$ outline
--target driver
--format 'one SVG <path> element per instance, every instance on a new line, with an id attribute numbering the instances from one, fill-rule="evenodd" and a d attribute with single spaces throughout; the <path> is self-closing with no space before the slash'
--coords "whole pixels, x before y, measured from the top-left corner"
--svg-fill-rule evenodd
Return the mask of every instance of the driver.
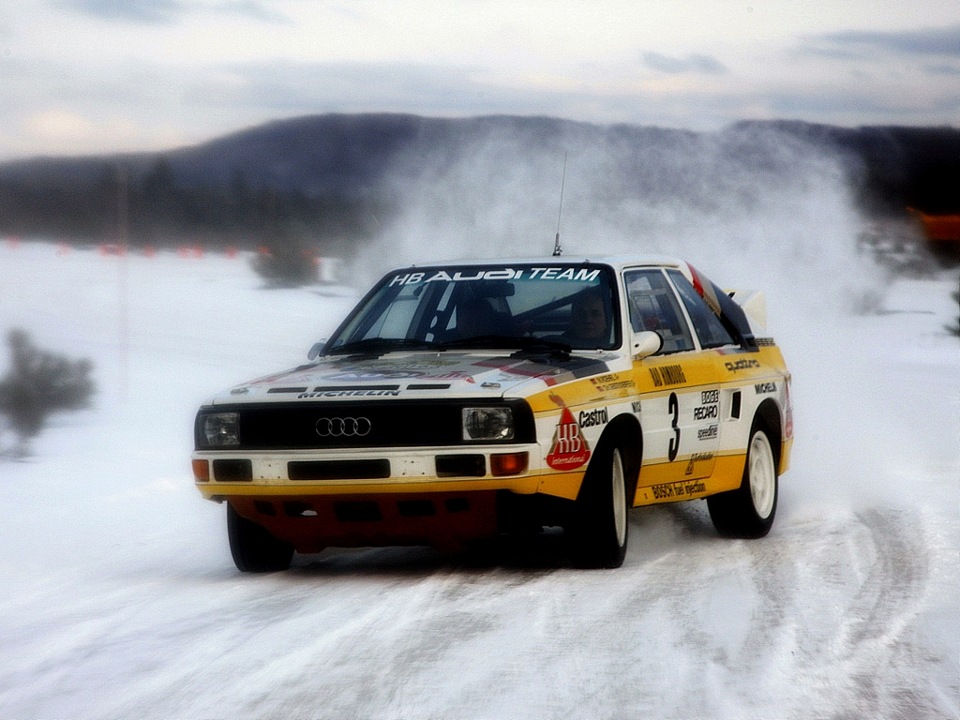
<path id="1" fill-rule="evenodd" d="M 474 298 L 460 304 L 457 309 L 457 331 L 460 339 L 479 337 L 497 334 L 498 330 L 497 314 L 485 298 Z"/>
<path id="2" fill-rule="evenodd" d="M 570 328 L 563 336 L 564 340 L 574 347 L 588 347 L 593 348 L 604 347 L 609 344 L 609 323 L 606 303 L 599 291 L 589 291 L 577 296 L 572 303 L 571 311 Z"/>

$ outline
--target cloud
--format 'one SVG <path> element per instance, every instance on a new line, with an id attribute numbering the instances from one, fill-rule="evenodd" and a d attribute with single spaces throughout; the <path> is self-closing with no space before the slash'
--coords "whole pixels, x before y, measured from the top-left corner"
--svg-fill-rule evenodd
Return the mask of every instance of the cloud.
<path id="1" fill-rule="evenodd" d="M 462 113 L 506 111 L 514 101 L 520 101 L 531 92 L 488 86 L 475 79 L 471 68 L 416 63 L 308 62 L 277 61 L 272 62 L 237 64 L 217 68 L 210 72 L 197 74 L 184 90 L 185 99 L 200 106 L 252 106 L 278 113 L 307 112 L 334 110 L 347 112 L 371 109 L 394 111 L 414 108 L 423 113 Z M 504 93 L 510 96 L 505 102 Z"/>
<path id="2" fill-rule="evenodd" d="M 859 56 L 863 51 L 876 50 L 891 52 L 904 55 L 960 57 L 960 24 L 946 27 L 917 29 L 906 31 L 883 32 L 865 31 L 849 31 L 823 34 L 810 38 L 815 46 L 809 49 L 816 54 L 836 54 L 841 57 Z"/>
<path id="3" fill-rule="evenodd" d="M 672 74 L 686 73 L 716 75 L 726 74 L 727 67 L 713 57 L 700 54 L 690 54 L 683 58 L 668 56 L 652 52 L 647 52 L 642 55 L 643 64 L 649 68 L 661 72 Z"/>
<path id="4" fill-rule="evenodd" d="M 928 65 L 924 67 L 925 71 L 930 75 L 953 76 L 960 76 L 960 65 L 953 65 L 945 63 L 939 64 Z"/>
<path id="5" fill-rule="evenodd" d="M 290 18 L 282 13 L 269 8 L 267 4 L 258 0 L 226 0 L 208 3 L 189 3 L 178 0 L 61 0 L 61 6 L 99 19 L 158 25 L 168 25 L 176 23 L 188 15 L 205 12 L 217 15 L 233 15 L 262 22 L 275 23 L 291 23 Z"/>
<path id="6" fill-rule="evenodd" d="M 81 13 L 102 19 L 149 24 L 172 24 L 188 10 L 185 4 L 176 0 L 62 0 L 61 5 Z"/>
<path id="7" fill-rule="evenodd" d="M 209 6 L 209 10 L 216 13 L 233 14 L 261 22 L 291 24 L 292 20 L 284 14 L 269 8 L 263 3 L 256 0 L 231 0 Z"/>

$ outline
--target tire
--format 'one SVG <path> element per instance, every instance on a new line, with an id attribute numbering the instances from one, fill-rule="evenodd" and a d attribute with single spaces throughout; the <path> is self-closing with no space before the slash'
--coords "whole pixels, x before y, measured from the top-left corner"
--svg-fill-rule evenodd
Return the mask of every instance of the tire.
<path id="1" fill-rule="evenodd" d="M 621 449 L 615 443 L 601 444 L 587 471 L 576 505 L 576 517 L 573 534 L 575 555 L 579 566 L 590 568 L 618 568 L 623 564 L 629 535 L 626 463 Z"/>
<path id="2" fill-rule="evenodd" d="M 766 536 L 772 527 L 776 513 L 778 497 L 778 480 L 776 459 L 767 431 L 762 427 L 755 425 L 751 432 L 742 482 L 738 489 L 714 495 L 706 498 L 711 519 L 718 533 L 727 537 L 751 539 Z"/>
<path id="3" fill-rule="evenodd" d="M 236 566 L 240 571 L 258 573 L 282 571 L 289 568 L 293 553 L 292 545 L 277 539 L 261 526 L 239 515 L 232 505 L 227 503 L 227 521 L 230 550 Z"/>

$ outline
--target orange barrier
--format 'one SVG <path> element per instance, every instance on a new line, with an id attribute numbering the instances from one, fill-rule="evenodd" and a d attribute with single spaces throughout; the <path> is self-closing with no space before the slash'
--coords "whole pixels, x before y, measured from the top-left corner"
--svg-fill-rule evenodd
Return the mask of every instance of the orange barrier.
<path id="1" fill-rule="evenodd" d="M 177 248 L 177 253 L 178 257 L 192 259 L 198 259 L 203 257 L 204 253 L 203 247 L 199 245 L 182 245 Z"/>
<path id="2" fill-rule="evenodd" d="M 920 212 L 916 212 L 920 220 L 925 235 L 928 240 L 936 242 L 960 243 L 960 215 L 931 215 Z"/>
<path id="3" fill-rule="evenodd" d="M 105 257 L 110 256 L 117 256 L 117 257 L 126 255 L 128 250 L 127 246 L 116 243 L 103 243 L 98 246 L 98 254 Z"/>

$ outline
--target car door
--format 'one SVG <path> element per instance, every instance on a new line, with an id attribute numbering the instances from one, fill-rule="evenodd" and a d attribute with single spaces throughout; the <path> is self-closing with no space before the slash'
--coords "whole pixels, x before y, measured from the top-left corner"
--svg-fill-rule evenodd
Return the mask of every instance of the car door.
<path id="1" fill-rule="evenodd" d="M 674 287 L 662 268 L 643 268 L 624 271 L 624 285 L 631 326 L 634 332 L 652 330 L 660 334 L 664 342 L 659 354 L 633 362 L 634 380 L 641 394 L 638 407 L 644 435 L 643 462 L 640 486 L 654 487 L 660 493 L 704 492 L 696 483 L 687 483 L 710 475 L 713 469 L 720 436 L 719 405 L 719 373 L 713 353 L 702 350 L 690 326 L 688 317 Z"/>

